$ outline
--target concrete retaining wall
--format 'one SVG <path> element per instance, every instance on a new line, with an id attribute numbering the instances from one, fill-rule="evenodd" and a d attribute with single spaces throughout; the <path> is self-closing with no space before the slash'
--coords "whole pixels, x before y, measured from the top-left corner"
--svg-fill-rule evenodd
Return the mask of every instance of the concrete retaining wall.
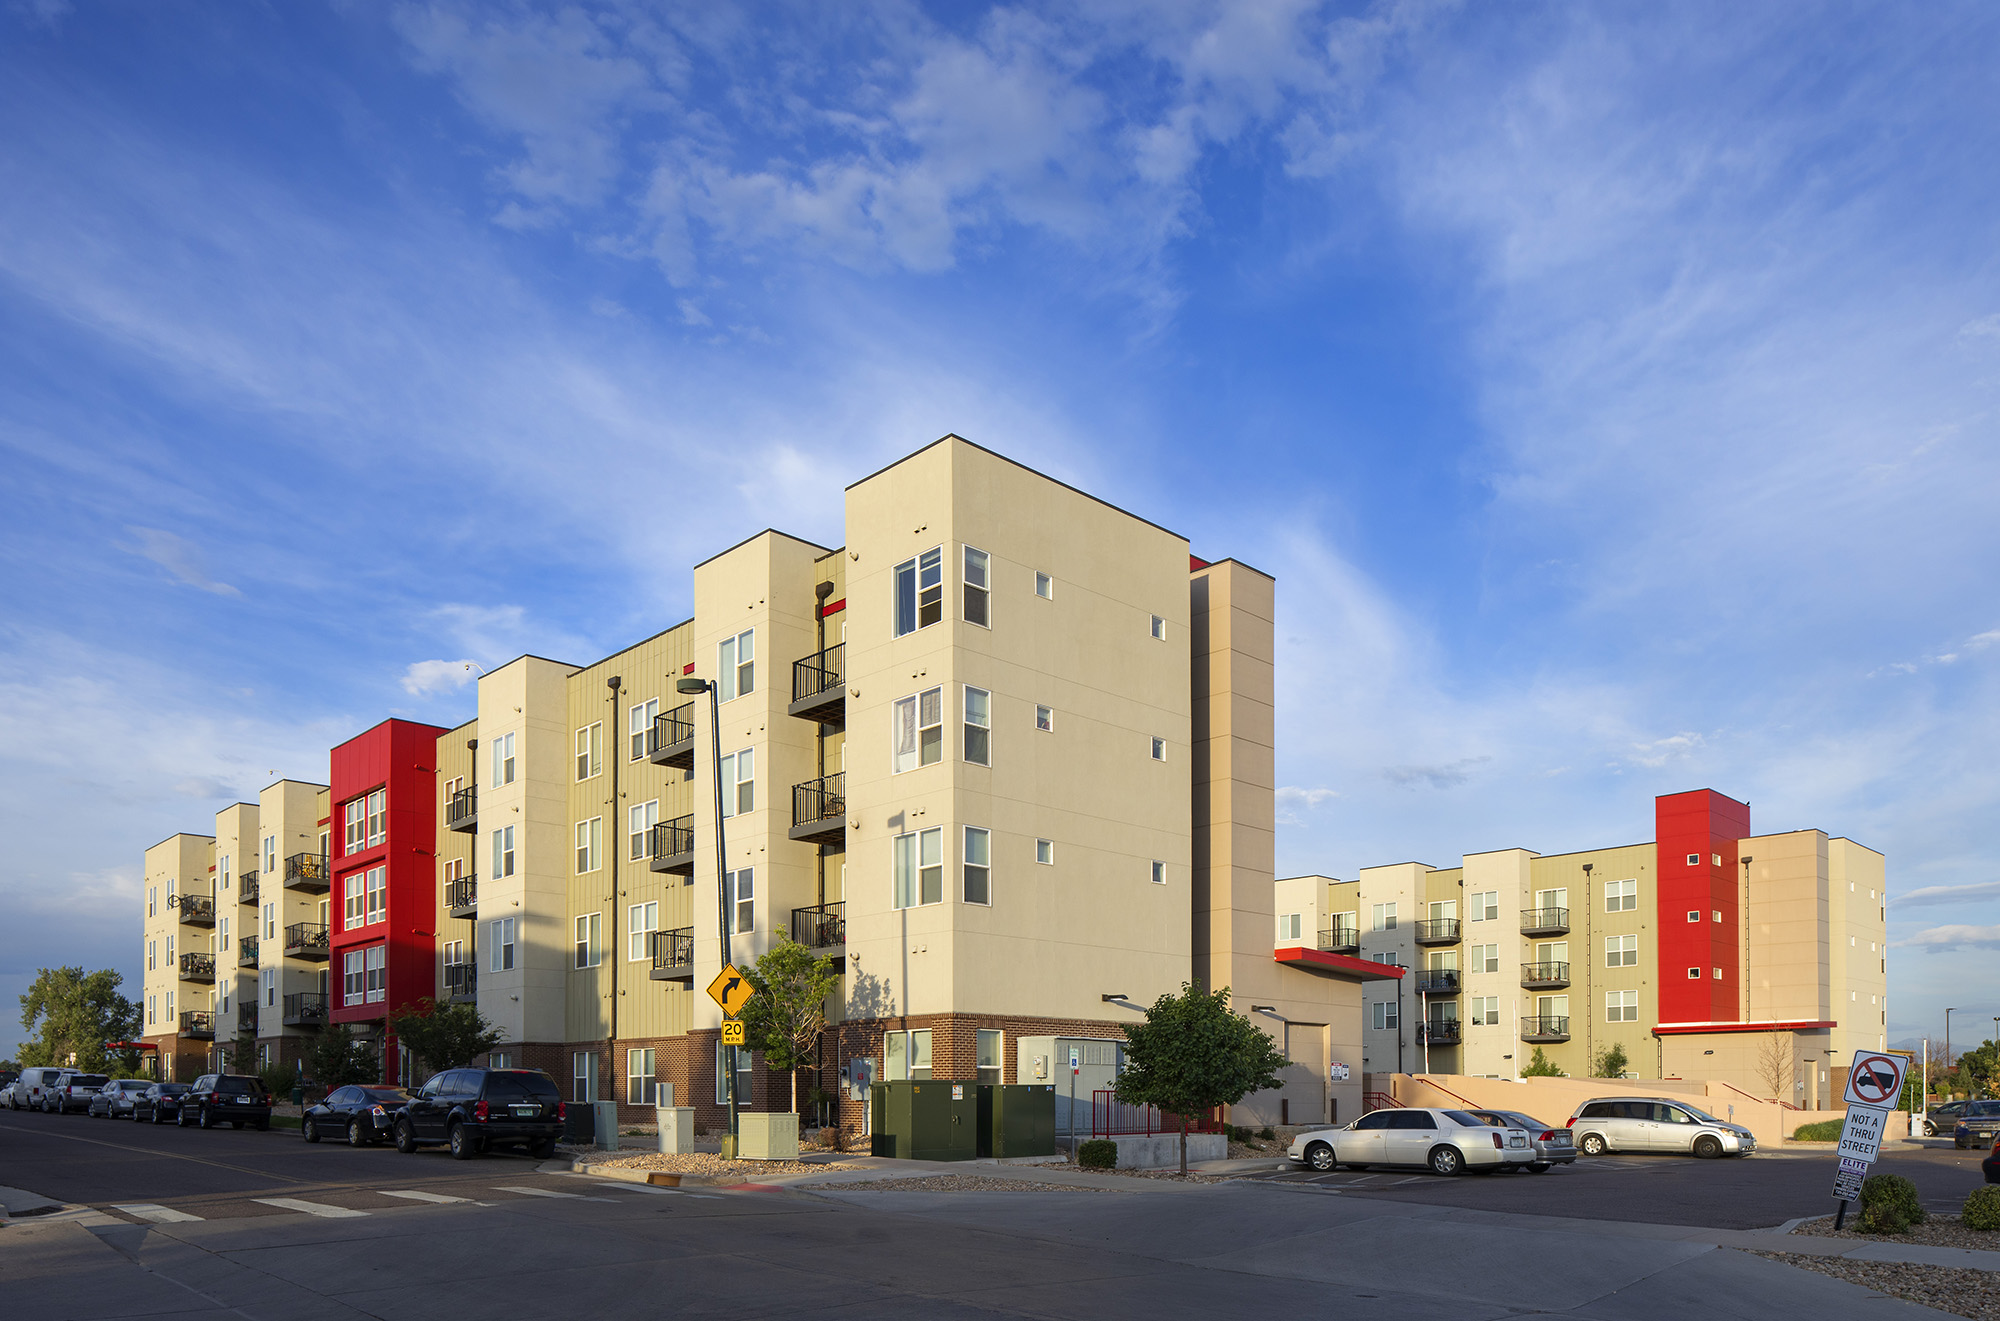
<path id="1" fill-rule="evenodd" d="M 1118 1168 L 1141 1169 L 1178 1168 L 1180 1163 L 1180 1134 L 1119 1136 L 1109 1139 L 1118 1145 Z M 1190 1165 L 1203 1161 L 1227 1159 L 1227 1137 L 1222 1134 L 1188 1134 L 1187 1139 L 1187 1160 Z"/>

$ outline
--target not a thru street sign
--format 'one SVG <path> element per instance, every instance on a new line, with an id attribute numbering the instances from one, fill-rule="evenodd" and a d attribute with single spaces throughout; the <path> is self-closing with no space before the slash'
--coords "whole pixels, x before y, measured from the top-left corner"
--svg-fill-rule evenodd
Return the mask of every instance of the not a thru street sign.
<path id="1" fill-rule="evenodd" d="M 1838 1147 L 1838 1153 L 1843 1159 L 1851 1157 L 1870 1164 L 1877 1158 L 1886 1122 L 1887 1111 L 1872 1107 L 1856 1105 L 1849 1107 Z"/>

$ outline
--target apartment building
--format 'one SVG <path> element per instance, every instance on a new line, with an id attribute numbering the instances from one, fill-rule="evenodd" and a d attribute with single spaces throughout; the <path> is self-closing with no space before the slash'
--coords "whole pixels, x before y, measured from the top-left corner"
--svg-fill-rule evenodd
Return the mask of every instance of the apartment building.
<path id="1" fill-rule="evenodd" d="M 1273 951 L 1273 580 L 1246 565 L 1194 558 L 1184 537 L 951 435 L 846 488 L 845 544 L 833 548 L 767 529 L 693 567 L 693 617 L 591 664 L 524 655 L 479 677 L 475 716 L 452 730 L 390 720 L 334 750 L 328 791 L 258 806 L 286 840 L 328 830 L 317 855 L 294 859 L 303 883 L 280 958 L 255 990 L 262 1032 L 275 996 L 319 997 L 324 1019 L 381 1032 L 386 1073 L 399 1067 L 386 1016 L 422 996 L 474 1003 L 503 1036 L 494 1061 L 546 1068 L 578 1097 L 645 1106 L 669 1093 L 712 1125 L 726 1100 L 719 1011 L 702 991 L 728 956 L 741 965 L 789 938 L 833 960 L 843 979 L 813 1083 L 835 1094 L 843 1124 L 860 1129 L 870 1080 L 1064 1081 L 1075 1052 L 1081 1100 L 1116 1071 L 1123 1028 L 1151 1000 L 1191 980 L 1228 987 L 1292 1060 L 1283 1090 L 1246 1100 L 1238 1122 L 1304 1122 L 1359 1112 L 1364 985 L 1401 979 L 1403 969 L 1301 942 Z M 789 1104 L 790 1083 L 745 1054 L 737 1090 L 760 1108 Z M 288 1059 L 314 1022 L 287 1009 L 271 1042 Z M 187 869 L 168 848 L 159 870 Z"/>
<path id="2" fill-rule="evenodd" d="M 1773 1057 L 1780 1057 L 1796 1103 L 1810 1108 L 1838 1094 L 1854 1050 L 1886 1046 L 1885 859 L 1874 850 L 1816 829 L 1752 836 L 1749 806 L 1708 789 L 1656 798 L 1656 839 L 1644 843 L 1547 856 L 1519 848 L 1465 855 L 1458 867 L 1438 868 L 1415 862 L 1364 868 L 1353 882 L 1313 876 L 1278 881 L 1278 944 L 1317 935 L 1317 947 L 1408 968 L 1410 980 L 1369 993 L 1364 1048 L 1370 1072 L 1430 1072 L 1518 1078 L 1537 1048 L 1568 1075 L 1585 1076 L 1612 1045 L 1624 1048 L 1627 1075 L 1728 1081 L 1767 1095 Z"/>

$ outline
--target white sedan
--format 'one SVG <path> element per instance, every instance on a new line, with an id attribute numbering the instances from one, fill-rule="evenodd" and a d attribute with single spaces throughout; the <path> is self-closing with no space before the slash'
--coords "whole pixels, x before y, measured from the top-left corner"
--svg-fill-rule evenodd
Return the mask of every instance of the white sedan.
<path id="1" fill-rule="evenodd" d="M 1323 1172 L 1342 1166 L 1361 1171 L 1375 1165 L 1420 1167 L 1448 1177 L 1470 1169 L 1481 1173 L 1528 1164 L 1536 1159 L 1534 1144 L 1526 1129 L 1495 1127 L 1466 1111 L 1423 1108 L 1393 1108 L 1370 1112 L 1344 1127 L 1308 1131 L 1299 1135 L 1288 1150 L 1289 1158 Z"/>

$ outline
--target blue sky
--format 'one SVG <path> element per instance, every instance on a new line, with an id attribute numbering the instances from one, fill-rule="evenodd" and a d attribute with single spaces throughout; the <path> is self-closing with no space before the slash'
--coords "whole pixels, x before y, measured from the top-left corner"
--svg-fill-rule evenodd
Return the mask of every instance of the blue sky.
<path id="1" fill-rule="evenodd" d="M 1750 801 L 1758 831 L 1818 826 L 1885 851 L 1891 869 L 1891 1040 L 2000 1014 L 2000 846 L 1993 833 L 2000 737 L 2000 244 L 2000 14 L 1977 4 L 1633 7 L 1106 3 L 1080 6 L 122 5 L 0 0 L 0 829 L 0 997 L 56 961 L 140 971 L 135 899 L 143 847 L 284 775 L 324 778 L 327 746 L 391 713 L 455 724 L 471 710 L 462 659 L 595 658 L 687 615 L 692 563 L 766 525 L 837 543 L 841 485 L 954 430 L 1274 573 L 1280 581 L 1280 870 L 1351 876 L 1360 865 L 1519 845 L 1549 852 L 1651 838 L 1651 796 L 1705 785 Z"/>

